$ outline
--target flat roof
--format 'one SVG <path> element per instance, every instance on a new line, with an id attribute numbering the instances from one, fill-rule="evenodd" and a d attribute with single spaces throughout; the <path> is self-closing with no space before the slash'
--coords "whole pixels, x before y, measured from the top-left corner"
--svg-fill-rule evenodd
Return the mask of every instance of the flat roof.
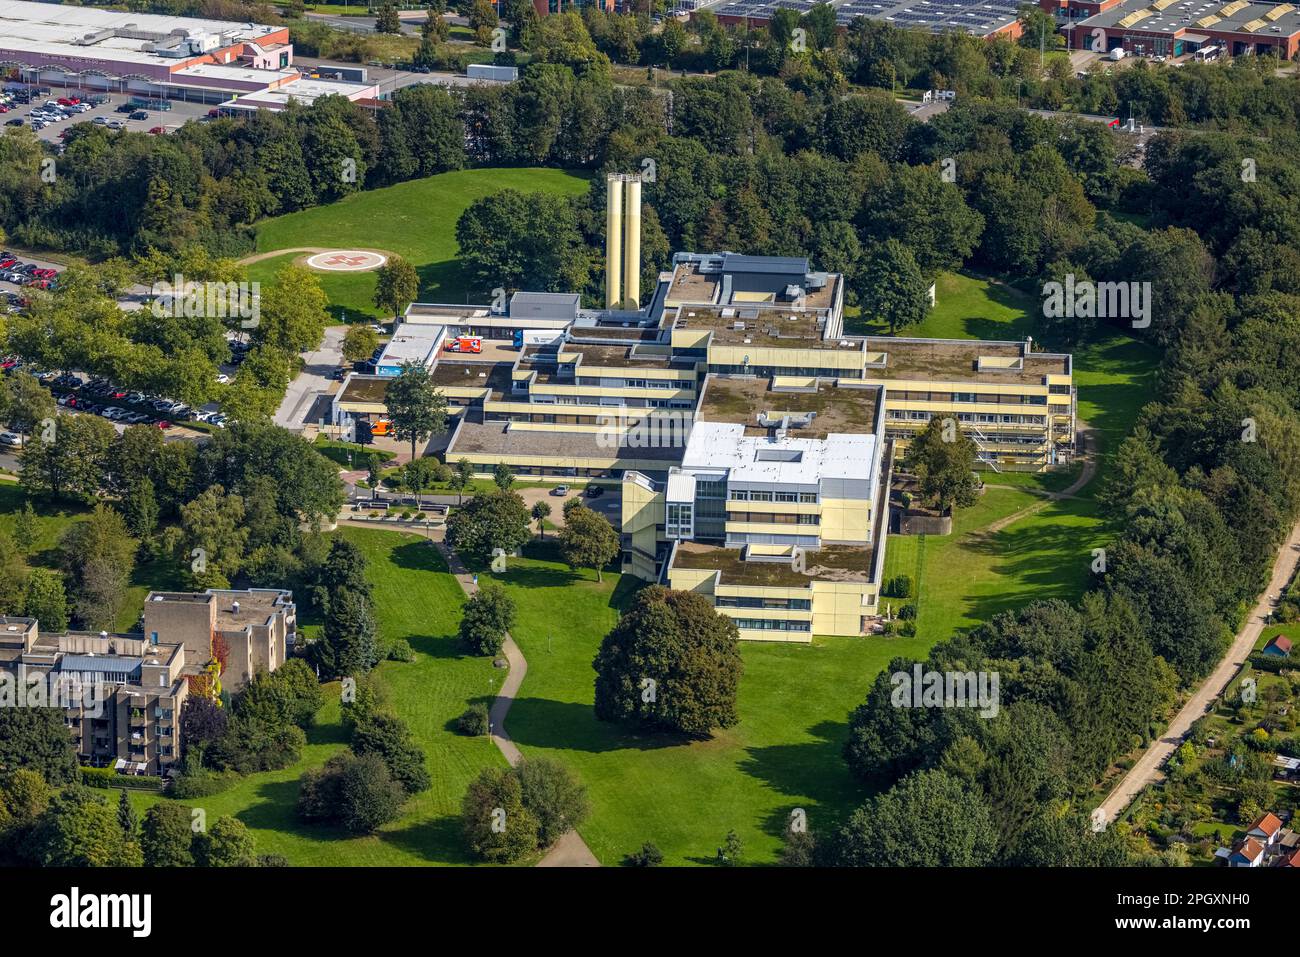
<path id="1" fill-rule="evenodd" d="M 146 49 L 147 44 L 166 41 L 178 36 L 217 35 L 223 48 L 244 41 L 252 41 L 282 31 L 285 27 L 243 22 L 169 16 L 19 0 L 0 0 L 0 48 L 50 56 L 60 55 L 140 64 L 175 65 L 196 54 L 165 56 Z"/>
<path id="2" fill-rule="evenodd" d="M 815 486 L 824 479 L 836 480 L 859 479 L 872 481 L 872 466 L 877 440 L 874 434 L 831 433 L 823 438 L 801 437 L 795 429 L 782 437 L 749 435 L 741 424 L 698 421 L 693 426 L 682 464 L 682 468 L 706 471 L 727 469 L 729 483 Z"/>
<path id="3" fill-rule="evenodd" d="M 986 36 L 1006 27 L 1018 19 L 1019 0 L 882 0 L 875 2 L 860 0 L 830 0 L 839 25 L 846 26 L 859 16 L 886 22 L 896 27 L 927 30 L 938 33 L 957 30 L 980 36 Z M 775 8 L 786 7 L 805 15 L 814 5 L 810 0 L 736 0 L 711 9 L 720 17 L 748 17 L 755 20 L 771 19 Z"/>
<path id="4" fill-rule="evenodd" d="M 596 459 L 615 458 L 660 461 L 669 464 L 679 462 L 683 451 L 681 447 L 661 446 L 640 447 L 603 445 L 599 432 L 561 432 L 509 427 L 511 423 L 499 421 L 475 422 L 464 418 L 458 427 L 452 444 L 448 449 L 448 458 L 461 453 L 561 457 L 576 459 Z M 541 405 L 539 411 L 558 411 L 564 407 Z"/>
<path id="5" fill-rule="evenodd" d="M 393 379 L 385 376 L 369 376 L 352 373 L 347 378 L 335 401 L 341 403 L 382 404 L 385 400 L 388 384 Z"/>
<path id="6" fill-rule="evenodd" d="M 857 341 L 864 342 L 868 355 L 883 352 L 887 357 L 884 367 L 869 365 L 866 370 L 867 379 L 921 378 L 929 380 L 1036 383 L 1048 375 L 1069 375 L 1071 368 L 1071 357 L 1067 354 L 1025 352 L 1025 343 L 976 340 L 911 339 L 887 337 L 866 337 Z M 980 367 L 980 357 L 999 358 L 1005 360 L 1023 359 L 1020 367 Z"/>
<path id="7" fill-rule="evenodd" d="M 772 379 L 711 374 L 706 379 L 699 407 L 699 420 L 704 421 L 742 424 L 749 435 L 764 435 L 767 430 L 758 423 L 758 416 L 779 417 L 786 414 L 796 416 L 817 413 L 807 426 L 791 430 L 791 434 L 805 437 L 822 438 L 831 433 L 875 433 L 882 391 L 879 386 L 834 384 L 825 380 L 818 381 L 814 390 L 785 391 L 772 389 Z"/>
<path id="8" fill-rule="evenodd" d="M 791 560 L 746 560 L 741 549 L 707 545 L 696 542 L 680 541 L 676 547 L 672 567 L 720 571 L 720 584 L 778 587 L 811 587 L 814 580 L 871 583 L 875 550 L 873 546 L 825 546 L 819 549 L 806 549 L 804 553 L 805 572 L 795 572 Z"/>

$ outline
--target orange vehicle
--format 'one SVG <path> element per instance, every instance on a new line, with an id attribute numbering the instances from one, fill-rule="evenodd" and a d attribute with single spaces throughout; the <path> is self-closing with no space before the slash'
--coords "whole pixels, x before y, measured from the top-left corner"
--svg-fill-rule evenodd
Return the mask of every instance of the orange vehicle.
<path id="1" fill-rule="evenodd" d="M 459 336 L 447 342 L 445 346 L 446 351 L 458 353 L 472 353 L 477 354 L 482 352 L 482 338 L 477 336 Z"/>
<path id="2" fill-rule="evenodd" d="M 393 434 L 393 427 L 391 421 L 386 419 L 379 419 L 371 425 L 371 434 L 374 436 L 387 436 Z"/>

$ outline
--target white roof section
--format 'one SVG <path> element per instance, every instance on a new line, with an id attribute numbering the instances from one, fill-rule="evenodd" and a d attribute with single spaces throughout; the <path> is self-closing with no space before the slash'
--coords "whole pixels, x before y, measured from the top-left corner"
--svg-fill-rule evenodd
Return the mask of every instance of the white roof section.
<path id="1" fill-rule="evenodd" d="M 692 430 L 682 464 L 683 469 L 706 471 L 728 470 L 728 483 L 814 486 L 827 479 L 874 481 L 872 466 L 876 449 L 876 436 L 868 434 L 830 433 L 823 439 L 789 437 L 745 436 L 745 425 L 738 423 L 720 423 L 697 421 Z"/>
<path id="2" fill-rule="evenodd" d="M 244 22 L 168 16 L 19 0 L 0 0 L 0 36 L 4 41 L 21 39 L 52 43 L 72 44 L 91 33 L 111 29 L 167 35 L 180 32 L 190 36 L 202 33 L 231 35 L 230 43 L 256 39 L 284 29 L 283 27 Z M 145 41 L 119 37 L 113 43 L 138 49 Z M 78 47 L 91 52 L 102 45 L 97 43 Z"/>
<path id="3" fill-rule="evenodd" d="M 259 69 L 243 66 L 231 66 L 215 64 L 196 64 L 173 72 L 173 77 L 191 77 L 219 81 L 231 81 L 269 85 L 282 82 L 299 75 L 296 70 L 271 70 Z"/>
<path id="4" fill-rule="evenodd" d="M 301 79 L 278 88 L 242 94 L 223 104 L 223 108 L 252 109 L 267 107 L 274 109 L 287 107 L 291 100 L 305 106 L 310 105 L 317 99 L 329 95 L 340 95 L 352 100 L 376 96 L 377 88 L 373 85 Z M 253 71 L 265 73 L 270 71 Z"/>
<path id="5" fill-rule="evenodd" d="M 400 365 L 407 361 L 411 361 L 429 365 L 437 356 L 440 345 L 445 333 L 445 326 L 412 326 L 408 324 L 401 324 L 398 328 L 379 359 L 379 365 Z"/>
<path id="6" fill-rule="evenodd" d="M 669 473 L 666 489 L 666 501 L 674 503 L 694 503 L 696 490 L 696 475 L 677 471 L 673 471 Z"/>

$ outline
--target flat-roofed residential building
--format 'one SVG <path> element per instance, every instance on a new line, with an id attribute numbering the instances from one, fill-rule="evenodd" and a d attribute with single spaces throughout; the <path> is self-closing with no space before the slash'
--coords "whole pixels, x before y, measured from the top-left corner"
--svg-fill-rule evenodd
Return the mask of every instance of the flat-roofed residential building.
<path id="1" fill-rule="evenodd" d="M 127 635 L 76 633 L 40 635 L 38 622 L 32 619 L 0 618 L 0 668 L 18 680 L 20 687 L 39 681 L 46 689 L 48 704 L 61 708 L 80 759 L 85 763 L 101 767 L 116 766 L 136 773 L 163 774 L 179 760 L 181 753 L 180 712 L 188 693 L 186 648 L 183 644 Z"/>
<path id="2" fill-rule="evenodd" d="M 235 692 L 243 688 L 258 671 L 274 671 L 283 664 L 296 637 L 296 608 L 289 590 L 251 588 L 242 590 L 213 589 L 200 593 L 152 592 L 146 597 L 143 610 L 144 633 L 147 640 L 166 640 L 183 644 L 192 662 L 202 668 L 213 658 L 215 641 L 219 638 L 227 650 L 227 663 L 221 678 L 224 691 Z"/>

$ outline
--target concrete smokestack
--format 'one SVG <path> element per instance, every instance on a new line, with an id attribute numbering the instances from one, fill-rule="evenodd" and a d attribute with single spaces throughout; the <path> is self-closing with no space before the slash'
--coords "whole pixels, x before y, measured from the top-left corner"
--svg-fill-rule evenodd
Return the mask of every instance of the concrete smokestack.
<path id="1" fill-rule="evenodd" d="M 628 177 L 626 181 L 626 235 L 624 249 L 624 271 L 625 293 L 624 308 L 630 311 L 639 311 L 640 281 L 641 182 L 639 177 Z"/>
<path id="2" fill-rule="evenodd" d="M 607 178 L 607 218 L 606 241 L 607 245 L 606 268 L 606 309 L 617 309 L 621 302 L 622 266 L 623 180 L 618 174 L 610 174 Z"/>

